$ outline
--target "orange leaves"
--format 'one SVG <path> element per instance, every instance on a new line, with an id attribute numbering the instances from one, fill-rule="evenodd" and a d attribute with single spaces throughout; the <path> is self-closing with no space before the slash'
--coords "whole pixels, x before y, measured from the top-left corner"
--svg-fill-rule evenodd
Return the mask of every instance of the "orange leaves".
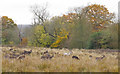
<path id="1" fill-rule="evenodd" d="M 9 22 L 14 23 L 12 19 L 7 17 L 8 16 L 2 16 L 2 21 L 4 24 L 8 24 L 6 23 Z"/>
<path id="2" fill-rule="evenodd" d="M 106 23 L 112 24 L 111 20 L 113 18 L 114 15 L 113 15 L 113 13 L 109 13 L 108 9 L 104 5 L 93 4 L 86 7 L 83 10 L 84 12 L 86 12 L 86 16 L 87 16 L 87 18 L 89 18 L 91 24 L 93 24 L 93 28 L 94 30 L 99 31 L 99 30 L 103 29 L 103 25 L 105 27 L 105 25 Z M 97 27 L 95 27 L 96 25 Z M 86 11 L 87 11 L 87 12 Z M 106 21 L 107 20 L 107 21 Z"/>
<path id="3" fill-rule="evenodd" d="M 22 43 L 21 41 L 20 45 L 25 46 L 26 46 L 28 41 L 27 38 L 22 38 Z"/>
<path id="4" fill-rule="evenodd" d="M 75 13 L 68 13 L 68 15 L 65 15 L 65 13 L 62 17 L 67 21 L 65 22 L 72 23 L 73 22 L 73 18 L 75 18 L 77 14 Z"/>
<path id="5" fill-rule="evenodd" d="M 92 20 L 96 21 L 97 20 L 93 17 L 91 17 L 91 22 Z"/>
<path id="6" fill-rule="evenodd" d="M 6 29 L 13 26 L 17 26 L 12 19 L 7 17 L 8 16 L 2 16 L 1 19 L 2 19 L 2 23 L 3 29 Z"/>

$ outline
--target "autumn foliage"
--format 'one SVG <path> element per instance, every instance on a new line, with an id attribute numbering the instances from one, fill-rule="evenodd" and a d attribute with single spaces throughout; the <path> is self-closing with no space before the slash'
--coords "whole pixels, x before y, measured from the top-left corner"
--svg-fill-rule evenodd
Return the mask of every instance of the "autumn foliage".
<path id="1" fill-rule="evenodd" d="M 19 43 L 19 39 L 17 34 L 18 32 L 17 24 L 15 23 L 14 22 L 11 18 L 9 18 L 6 16 L 2 16 L 1 18 L 2 24 L 1 23 L 0 25 L 2 25 L 2 43 L 4 45 L 8 44 L 13 45 L 18 44 Z"/>
<path id="2" fill-rule="evenodd" d="M 22 46 L 26 46 L 28 41 L 27 38 L 22 38 L 22 42 L 19 44 Z"/>
<path id="3" fill-rule="evenodd" d="M 105 6 L 101 5 L 93 4 L 94 5 L 90 5 L 86 7 L 83 9 L 83 13 L 85 13 L 86 17 L 90 18 L 89 19 L 88 22 L 89 20 L 91 24 L 92 22 L 93 27 L 93 31 L 95 31 L 95 32 L 103 29 L 111 24 L 115 23 L 111 20 L 114 18 L 114 14 L 109 12 L 107 8 Z"/>
<path id="4" fill-rule="evenodd" d="M 58 36 L 57 34 L 57 36 L 56 41 L 49 47 L 53 47 L 56 48 L 60 47 L 60 46 L 63 41 L 64 40 L 68 39 L 68 32 L 66 32 L 63 28 Z"/>
<path id="5" fill-rule="evenodd" d="M 17 42 L 21 45 L 30 46 L 44 47 L 59 48 L 66 48 L 66 47 L 71 49 L 74 48 L 91 48 L 89 49 L 98 48 L 117 48 L 117 29 L 114 28 L 117 27 L 116 23 L 112 20 L 115 18 L 115 14 L 108 11 L 108 9 L 103 5 L 95 4 L 91 4 L 93 5 L 89 5 L 80 9 L 80 7 L 76 8 L 70 12 L 66 13 L 68 14 L 64 14 L 61 16 L 55 16 L 49 19 L 47 19 L 48 17 L 48 13 L 45 7 L 44 11 L 43 9 L 39 9 L 37 8 L 32 10 L 32 12 L 34 15 L 34 21 L 31 27 L 27 32 L 28 27 L 24 33 L 26 33 L 24 37 L 22 37 L 22 42 Z M 10 30 L 8 33 L 8 29 L 12 29 L 13 27 L 17 26 L 12 19 L 7 17 L 8 16 L 3 16 L 2 18 L 3 34 L 2 32 L 3 36 L 2 39 L 5 44 L 7 43 L 14 44 L 15 44 L 15 40 L 10 40 L 8 36 L 12 35 L 15 36 L 19 36 L 17 35 L 13 35 L 16 33 L 10 34 Z M 16 37 L 19 41 L 21 39 L 17 37 Z M 13 31 L 15 31 L 14 29 Z M 114 37 L 115 35 L 115 39 Z M 12 36 L 11 38 L 13 38 Z M 37 15 L 38 14 L 40 15 Z M 17 31 L 16 32 L 17 34 Z"/>
<path id="6" fill-rule="evenodd" d="M 17 23 L 16 25 L 12 19 L 7 17 L 8 16 L 3 16 L 1 17 L 2 21 L 2 26 L 3 30 L 6 29 L 10 28 L 11 27 L 17 26 Z"/>

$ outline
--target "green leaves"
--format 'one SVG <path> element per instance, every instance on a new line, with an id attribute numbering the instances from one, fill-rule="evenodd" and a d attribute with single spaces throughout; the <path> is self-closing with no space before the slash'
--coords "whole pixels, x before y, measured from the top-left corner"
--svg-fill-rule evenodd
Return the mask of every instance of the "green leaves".
<path id="1" fill-rule="evenodd" d="M 50 46 L 50 45 L 52 41 L 52 40 L 51 36 L 47 33 L 45 33 L 44 27 L 42 25 L 38 25 L 34 27 L 34 37 L 32 41 L 30 42 L 35 46 L 39 46 L 43 47 Z M 29 43 L 29 45 L 30 45 L 30 44 Z"/>
<path id="2" fill-rule="evenodd" d="M 19 44 L 18 32 L 17 23 L 16 25 L 12 19 L 7 17 L 8 16 L 3 16 L 1 17 L 2 21 L 2 44 L 4 45 L 8 45 Z"/>
<path id="3" fill-rule="evenodd" d="M 103 31 L 98 31 L 100 32 L 94 32 L 90 37 L 88 44 L 88 49 L 97 49 L 101 48 L 106 49 L 107 48 L 111 48 L 110 45 L 109 46 L 111 39 L 112 41 L 110 34 Z"/>

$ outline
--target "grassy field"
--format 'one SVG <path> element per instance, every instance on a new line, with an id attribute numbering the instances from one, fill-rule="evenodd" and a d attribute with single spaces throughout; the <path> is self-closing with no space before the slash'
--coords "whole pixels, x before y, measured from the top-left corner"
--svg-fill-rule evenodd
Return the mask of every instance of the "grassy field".
<path id="1" fill-rule="evenodd" d="M 11 47 L 14 49 L 10 51 L 10 47 L 3 47 L 2 50 L 3 50 L 2 69 L 3 72 L 118 72 L 118 60 L 117 55 L 118 57 L 118 52 L 107 51 L 101 50 L 95 50 L 75 49 L 72 50 L 73 53 L 70 55 L 64 55 L 65 51 L 67 53 L 70 51 L 67 49 L 58 49 L 42 48 L 32 47 L 34 48 L 23 48 Z M 32 53 L 28 55 L 27 56 L 26 54 L 24 59 L 12 58 L 7 57 L 8 55 L 10 56 L 14 54 L 16 55 L 20 55 L 24 50 L 30 50 L 32 49 Z M 49 54 L 55 56 L 51 59 L 41 59 L 42 54 L 40 54 L 46 51 L 48 51 Z M 102 59 L 95 59 L 98 57 L 104 56 L 102 55 L 104 55 L 106 56 Z M 73 55 L 78 57 L 79 59 L 80 60 L 74 59 L 72 57 Z"/>

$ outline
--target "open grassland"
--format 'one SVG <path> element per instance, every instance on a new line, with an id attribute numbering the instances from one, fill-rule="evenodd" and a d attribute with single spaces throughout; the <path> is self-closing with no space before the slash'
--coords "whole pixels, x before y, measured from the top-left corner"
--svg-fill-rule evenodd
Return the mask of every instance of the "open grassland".
<path id="1" fill-rule="evenodd" d="M 13 50 L 9 50 L 12 48 L 8 47 L 3 47 L 2 50 L 3 50 L 2 69 L 3 72 L 118 72 L 118 52 L 114 51 L 115 52 L 108 50 L 95 50 L 75 49 L 72 50 L 73 53 L 69 55 L 64 55 L 64 53 L 68 53 L 71 52 L 67 49 L 59 49 L 41 48 L 36 47 L 30 48 L 22 48 L 12 47 Z M 50 59 L 41 59 L 41 56 L 43 56 L 45 51 L 49 51 L 47 52 L 51 55 L 53 55 L 55 56 Z M 10 57 L 12 56 L 19 55 L 19 56 L 25 51 L 30 51 L 28 50 L 32 50 L 32 53 L 24 55 L 26 57 L 21 58 L 17 57 Z M 102 55 L 104 55 L 106 56 L 102 59 L 95 59 L 98 57 L 104 56 Z M 73 59 L 72 56 L 76 56 L 80 59 Z"/>

